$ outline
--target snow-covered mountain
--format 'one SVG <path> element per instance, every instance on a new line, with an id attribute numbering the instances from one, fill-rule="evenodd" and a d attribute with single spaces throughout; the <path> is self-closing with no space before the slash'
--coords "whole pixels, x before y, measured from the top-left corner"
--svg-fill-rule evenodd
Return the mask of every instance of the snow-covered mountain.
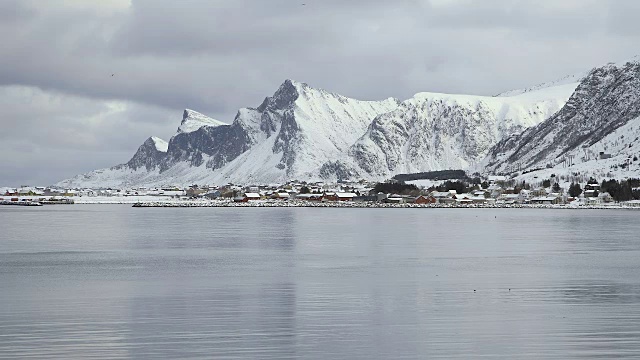
<path id="1" fill-rule="evenodd" d="M 538 125 L 528 129 L 522 133 L 505 138 L 493 147 L 482 164 L 487 172 L 500 173 L 508 173 L 549 168 L 551 173 L 589 173 L 602 176 L 640 175 L 638 159 L 640 147 L 640 59 L 636 58 L 625 63 L 607 65 L 593 69 L 580 83 L 566 105 L 557 113 Z"/>
<path id="2" fill-rule="evenodd" d="M 466 168 L 484 157 L 492 146 L 502 138 L 539 123 L 562 107 L 578 84 L 567 81 L 514 92 L 512 96 L 491 97 L 421 93 L 403 102 L 391 98 L 381 101 L 359 101 L 293 81 L 287 80 L 257 108 L 240 108 L 232 124 L 225 124 L 192 110 L 185 110 L 178 132 L 166 143 L 156 137 L 148 138 L 129 162 L 106 169 L 97 170 L 62 181 L 57 185 L 68 187 L 110 187 L 150 185 L 205 183 L 261 183 L 280 182 L 292 179 L 311 180 L 317 179 L 356 178 L 381 179 L 398 173 L 460 168 Z"/>
<path id="3" fill-rule="evenodd" d="M 365 133 L 349 150 L 343 158 L 325 165 L 322 169 L 323 177 L 333 176 L 338 178 L 359 177 L 383 179 L 398 173 L 410 173 L 449 169 L 465 169 L 484 158 L 491 147 L 504 137 L 521 132 L 525 129 L 541 122 L 559 110 L 565 103 L 578 83 L 563 83 L 528 91 L 520 91 L 514 96 L 491 97 L 429 93 L 420 93 L 402 103 L 397 109 L 377 116 L 372 122 Z"/>
<path id="4" fill-rule="evenodd" d="M 314 89 L 303 83 L 286 80 L 271 97 L 267 97 L 258 108 L 244 108 L 239 110 L 232 124 L 227 125 L 190 110 L 185 110 L 180 128 L 169 141 L 166 152 L 158 152 L 153 139 L 147 140 L 128 163 L 105 169 L 97 170 L 62 181 L 57 185 L 69 187 L 91 187 L 234 182 L 270 182 L 283 181 L 293 178 L 310 178 L 316 175 L 323 164 L 341 155 L 363 134 L 373 118 L 378 115 L 395 109 L 400 101 L 391 98 L 381 101 L 359 101 L 318 89 Z"/>

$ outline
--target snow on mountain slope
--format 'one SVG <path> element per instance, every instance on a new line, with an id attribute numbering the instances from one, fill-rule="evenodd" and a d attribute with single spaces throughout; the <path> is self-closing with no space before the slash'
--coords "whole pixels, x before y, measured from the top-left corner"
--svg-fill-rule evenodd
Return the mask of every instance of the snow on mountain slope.
<path id="1" fill-rule="evenodd" d="M 198 112 L 190 109 L 185 109 L 183 115 L 183 119 L 178 129 L 178 133 L 189 133 L 197 130 L 204 126 L 208 126 L 215 127 L 225 125 L 229 125 L 227 124 L 209 117 Z"/>
<path id="2" fill-rule="evenodd" d="M 583 72 L 575 74 L 566 76 L 554 81 L 542 83 L 528 88 L 512 90 L 496 95 L 496 97 L 509 97 L 521 95 L 529 93 L 540 93 L 541 90 L 549 89 L 553 88 L 557 89 L 561 88 L 565 86 L 573 87 L 575 89 L 583 77 L 584 78 L 589 72 Z"/>
<path id="3" fill-rule="evenodd" d="M 593 69 L 582 78 L 580 74 L 525 89 L 512 91 L 492 97 L 430 93 L 419 93 L 407 100 L 359 101 L 290 80 L 286 81 L 257 108 L 240 108 L 232 124 L 224 124 L 191 110 L 185 110 L 180 128 L 166 145 L 159 139 L 148 138 L 129 162 L 109 169 L 98 170 L 63 181 L 59 185 L 68 187 L 97 186 L 122 186 L 206 183 L 273 183 L 294 179 L 305 180 L 369 178 L 381 180 L 396 174 L 448 169 L 465 169 L 490 173 L 503 173 L 550 166 L 559 170 L 571 155 L 573 169 L 595 169 L 601 172 L 619 172 L 626 159 L 635 157 L 636 142 L 619 138 L 637 130 L 636 124 L 640 111 L 639 60 L 609 65 Z M 615 152 L 610 159 L 596 161 L 594 153 Z"/>
<path id="4" fill-rule="evenodd" d="M 589 146 L 575 152 L 572 164 L 566 163 L 553 167 L 525 173 L 517 176 L 518 181 L 525 181 L 529 183 L 540 182 L 544 179 L 549 179 L 552 174 L 560 178 L 569 179 L 579 177 L 583 183 L 590 177 L 598 179 L 605 179 L 640 178 L 640 117 L 636 117 L 610 133 L 602 139 Z M 600 158 L 600 152 L 607 154 L 611 158 Z"/>
<path id="5" fill-rule="evenodd" d="M 167 142 L 164 140 L 154 136 L 151 137 L 151 138 L 154 143 L 155 147 L 157 151 L 166 153 L 168 149 L 168 142 Z"/>
<path id="6" fill-rule="evenodd" d="M 584 78 L 589 75 L 590 71 L 586 71 L 578 73 L 572 75 L 568 75 L 556 80 L 539 84 L 528 88 L 512 90 L 496 95 L 498 97 L 504 97 L 520 95 L 527 93 L 536 92 L 543 89 L 554 88 L 558 89 L 565 85 L 572 87 L 575 89 Z M 640 54 L 631 58 L 609 63 L 618 66 L 623 66 L 627 63 L 640 61 Z"/>
<path id="7" fill-rule="evenodd" d="M 396 109 L 375 118 L 365 133 L 349 150 L 347 156 L 326 164 L 322 169 L 323 177 L 363 177 L 383 179 L 398 173 L 410 173 L 448 169 L 465 169 L 485 156 L 490 148 L 503 137 L 516 133 L 539 123 L 559 110 L 565 103 L 575 88 L 572 84 L 563 84 L 534 91 L 524 92 L 517 96 L 503 97 L 491 97 L 429 93 L 420 93 L 403 103 Z"/>
<path id="8" fill-rule="evenodd" d="M 348 98 L 319 89 L 312 88 L 305 84 L 291 81 L 286 81 L 271 99 L 267 99 L 256 111 L 261 113 L 247 116 L 247 124 L 254 123 L 260 117 L 260 132 L 254 131 L 256 143 L 251 150 L 241 155 L 220 169 L 214 174 L 203 174 L 203 178 L 218 182 L 276 182 L 296 178 L 311 178 L 322 164 L 340 155 L 364 132 L 370 122 L 376 115 L 392 110 L 398 106 L 398 101 L 394 99 L 379 101 L 361 101 Z M 242 114 L 250 113 L 252 109 L 245 109 Z"/>
<path id="9" fill-rule="evenodd" d="M 580 83 L 576 90 L 562 110 L 540 124 L 519 134 L 503 139 L 493 148 L 482 164 L 487 172 L 504 173 L 542 168 L 561 167 L 569 165 L 576 166 L 580 163 L 593 161 L 595 150 L 607 152 L 612 143 L 610 136 L 618 136 L 617 131 L 628 124 L 634 124 L 636 119 L 640 114 L 640 61 L 636 60 L 623 64 L 609 64 L 593 69 Z M 607 171 L 611 161 L 590 163 L 587 167 L 598 166 L 603 171 Z M 634 148 L 634 141 L 627 143 L 626 152 Z"/>
<path id="10" fill-rule="evenodd" d="M 59 184 L 69 187 L 102 182 L 120 186 L 229 182 L 264 182 L 281 181 L 292 178 L 312 176 L 322 164 L 338 156 L 349 148 L 361 135 L 375 116 L 395 109 L 400 101 L 391 98 L 383 101 L 359 101 L 311 87 L 302 83 L 286 80 L 271 97 L 267 97 L 259 107 L 240 109 L 231 125 L 218 124 L 203 120 L 207 116 L 188 110 L 184 113 L 182 126 L 188 125 L 170 139 L 166 153 L 161 156 L 149 151 L 144 144 L 134 158 L 126 164 L 93 172 L 63 181 Z M 205 122 L 216 125 L 197 126 Z M 148 151 L 149 155 L 145 161 L 141 159 Z M 139 171 L 141 166 L 145 166 L 146 172 Z"/>

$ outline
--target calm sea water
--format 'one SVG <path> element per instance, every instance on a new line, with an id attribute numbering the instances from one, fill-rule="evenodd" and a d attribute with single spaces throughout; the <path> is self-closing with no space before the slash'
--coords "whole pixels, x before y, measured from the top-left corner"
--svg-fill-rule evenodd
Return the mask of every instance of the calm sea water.
<path id="1" fill-rule="evenodd" d="M 0 358 L 301 358 L 395 359 L 408 358 L 640 358 L 640 212 L 608 210 L 394 209 L 239 208 L 137 209 L 121 205 L 73 205 L 36 208 L 0 207 Z"/>

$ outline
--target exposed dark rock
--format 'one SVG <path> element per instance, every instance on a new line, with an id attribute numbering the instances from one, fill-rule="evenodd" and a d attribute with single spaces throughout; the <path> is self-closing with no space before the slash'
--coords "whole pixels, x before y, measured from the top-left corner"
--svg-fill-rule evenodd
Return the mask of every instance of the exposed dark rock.
<path id="1" fill-rule="evenodd" d="M 137 151 L 131 159 L 125 165 L 132 169 L 136 170 L 143 167 L 148 171 L 155 169 L 162 161 L 167 153 L 157 150 L 155 141 L 151 136 L 139 147 Z"/>
<path id="2" fill-rule="evenodd" d="M 569 152 L 593 145 L 629 121 L 640 116 L 640 62 L 630 62 L 620 67 L 612 64 L 593 69 L 581 82 L 565 106 L 557 113 L 537 126 L 527 129 L 523 133 L 506 138 L 497 143 L 490 151 L 486 164 L 487 171 L 496 172 L 506 172 L 511 164 L 519 164 L 520 168 L 542 167 L 558 163 L 563 156 Z"/>

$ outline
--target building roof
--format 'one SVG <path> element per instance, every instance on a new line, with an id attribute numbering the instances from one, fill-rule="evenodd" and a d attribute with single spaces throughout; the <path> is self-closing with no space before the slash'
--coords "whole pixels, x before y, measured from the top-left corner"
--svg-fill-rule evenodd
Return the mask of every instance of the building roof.
<path id="1" fill-rule="evenodd" d="M 456 194 L 453 196 L 457 199 L 471 199 L 473 196 L 470 194 Z"/>
<path id="2" fill-rule="evenodd" d="M 533 201 L 554 201 L 558 199 L 558 197 L 554 196 L 543 196 L 539 197 L 536 197 L 530 200 Z"/>
<path id="3" fill-rule="evenodd" d="M 451 193 L 447 192 L 439 192 L 435 191 L 431 193 L 431 197 L 432 196 L 436 198 L 444 198 L 451 197 Z"/>
<path id="4" fill-rule="evenodd" d="M 319 198 L 324 196 L 321 194 L 308 193 L 306 194 L 298 194 L 297 193 L 296 198 L 303 199 Z"/>

